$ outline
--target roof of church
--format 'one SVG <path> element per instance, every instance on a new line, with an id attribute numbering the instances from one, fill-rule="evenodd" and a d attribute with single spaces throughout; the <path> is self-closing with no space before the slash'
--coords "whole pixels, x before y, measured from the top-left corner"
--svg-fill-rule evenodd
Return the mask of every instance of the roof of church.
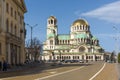
<path id="1" fill-rule="evenodd" d="M 87 21 L 83 19 L 78 19 L 74 21 L 72 25 L 74 26 L 79 25 L 87 25 L 88 26 L 89 25 Z"/>
<path id="2" fill-rule="evenodd" d="M 87 38 L 87 35 L 82 33 L 83 34 L 78 34 L 74 37 L 77 38 Z"/>
<path id="3" fill-rule="evenodd" d="M 60 34 L 59 36 L 58 34 L 58 39 L 61 40 L 69 40 L 70 39 L 70 35 L 64 34 Z"/>
<path id="4" fill-rule="evenodd" d="M 98 40 L 98 38 L 94 36 L 93 35 L 92 40 Z"/>
<path id="5" fill-rule="evenodd" d="M 51 33 L 47 35 L 48 38 L 56 36 L 52 33 Z"/>

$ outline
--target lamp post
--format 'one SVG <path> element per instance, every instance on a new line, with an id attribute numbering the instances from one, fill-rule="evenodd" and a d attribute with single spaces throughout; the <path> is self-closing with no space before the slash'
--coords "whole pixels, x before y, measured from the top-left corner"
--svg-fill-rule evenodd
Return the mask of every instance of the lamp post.
<path id="1" fill-rule="evenodd" d="M 38 25 L 36 24 L 33 26 L 32 26 L 28 24 L 25 24 L 30 27 L 31 31 L 31 47 L 30 45 L 31 51 L 30 49 L 32 55 L 33 49 L 33 44 L 32 46 L 33 42 L 32 44 L 32 38 L 33 28 L 34 28 Z"/>
<path id="2" fill-rule="evenodd" d="M 32 38 L 33 28 L 34 28 L 39 24 L 34 24 L 36 25 L 32 26 L 28 24 L 25 24 L 30 27 L 31 31 L 31 49 L 32 47 Z"/>

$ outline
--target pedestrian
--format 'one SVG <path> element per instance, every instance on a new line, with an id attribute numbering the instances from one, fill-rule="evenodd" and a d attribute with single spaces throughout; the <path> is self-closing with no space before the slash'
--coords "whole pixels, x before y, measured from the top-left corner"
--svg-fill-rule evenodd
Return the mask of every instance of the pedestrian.
<path id="1" fill-rule="evenodd" d="M 2 62 L 0 60 L 0 72 L 2 68 Z"/>
<path id="2" fill-rule="evenodd" d="M 7 62 L 5 61 L 3 61 L 3 71 L 7 71 Z"/>

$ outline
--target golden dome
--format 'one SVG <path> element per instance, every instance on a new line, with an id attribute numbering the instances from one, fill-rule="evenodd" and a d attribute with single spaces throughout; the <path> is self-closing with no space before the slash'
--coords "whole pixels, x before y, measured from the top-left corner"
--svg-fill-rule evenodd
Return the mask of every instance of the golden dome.
<path id="1" fill-rule="evenodd" d="M 73 26 L 81 25 L 85 25 L 88 26 L 89 25 L 87 21 L 83 19 L 79 19 L 75 21 L 74 21 L 72 25 Z"/>

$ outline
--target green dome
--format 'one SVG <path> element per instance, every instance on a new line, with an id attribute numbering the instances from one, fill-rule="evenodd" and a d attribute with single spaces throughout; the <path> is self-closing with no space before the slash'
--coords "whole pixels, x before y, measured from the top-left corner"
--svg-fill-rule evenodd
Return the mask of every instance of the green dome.
<path id="1" fill-rule="evenodd" d="M 87 38 L 87 35 L 85 34 L 78 34 L 74 37 L 77 38 Z"/>
<path id="2" fill-rule="evenodd" d="M 56 36 L 52 33 L 51 33 L 47 35 L 47 39 L 48 38 Z"/>
<path id="3" fill-rule="evenodd" d="M 94 36 L 93 35 L 92 40 L 98 40 L 98 38 Z"/>

